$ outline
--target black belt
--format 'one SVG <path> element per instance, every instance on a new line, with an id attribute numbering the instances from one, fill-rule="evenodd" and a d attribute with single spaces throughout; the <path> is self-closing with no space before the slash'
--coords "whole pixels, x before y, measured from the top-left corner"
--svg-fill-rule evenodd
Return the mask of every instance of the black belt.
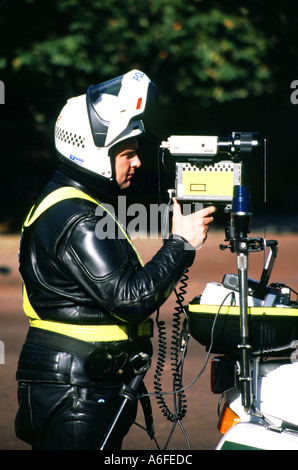
<path id="1" fill-rule="evenodd" d="M 116 342 L 91 343 L 58 333 L 45 330 L 34 327 L 30 327 L 27 335 L 26 342 L 35 344 L 71 354 L 85 358 L 99 346 L 106 347 L 112 344 L 122 345 L 134 340 L 142 338 L 149 338 L 153 336 L 153 321 L 150 319 L 151 328 L 146 331 L 146 334 L 140 336 L 138 333 L 138 324 L 134 325 L 133 324 L 129 325 L 129 339 Z"/>

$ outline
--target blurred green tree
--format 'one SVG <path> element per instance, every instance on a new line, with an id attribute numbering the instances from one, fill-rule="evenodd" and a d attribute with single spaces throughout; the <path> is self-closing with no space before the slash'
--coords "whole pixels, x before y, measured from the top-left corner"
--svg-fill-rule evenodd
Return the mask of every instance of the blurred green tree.
<path id="1" fill-rule="evenodd" d="M 41 0 L 16 0 L 12 2 L 3 0 L 0 12 L 2 34 L 6 39 L 0 55 L 0 70 L 5 74 L 5 70 L 26 83 L 41 84 L 51 95 L 59 90 L 64 95 L 82 91 L 93 81 L 100 81 L 120 74 L 134 67 L 141 68 L 158 81 L 163 93 L 161 99 L 168 103 L 177 93 L 185 98 L 199 98 L 201 105 L 208 105 L 275 91 L 279 84 L 278 65 L 277 55 L 283 46 L 283 38 L 288 40 L 296 29 L 291 10 L 295 1 L 246 0 L 223 2 L 215 0 L 125 0 L 52 0 L 48 2 Z M 290 58 L 296 50 L 290 50 L 287 43 L 287 49 L 283 48 L 283 56 Z"/>
<path id="2" fill-rule="evenodd" d="M 4 207 L 5 213 L 12 213 L 21 196 L 23 203 L 34 199 L 48 172 L 42 170 L 40 164 L 52 166 L 53 130 L 56 116 L 68 97 L 84 93 L 88 86 L 122 74 L 133 68 L 138 68 L 147 73 L 160 89 L 159 114 L 154 118 L 155 130 L 164 137 L 170 132 L 215 132 L 225 132 L 248 127 L 268 133 L 294 135 L 294 120 L 282 118 L 290 103 L 290 84 L 298 75 L 296 54 L 297 48 L 296 0 L 188 0 L 0 0 L 0 78 L 5 84 L 5 105 L 0 111 L 2 140 L 0 144 L 2 154 L 11 157 L 7 159 L 8 171 L 14 180 L 5 179 L 0 191 L 5 197 L 10 187 L 14 187 L 14 195 Z M 294 152 L 296 147 L 289 143 L 288 147 Z M 281 138 L 278 146 L 283 150 Z"/>

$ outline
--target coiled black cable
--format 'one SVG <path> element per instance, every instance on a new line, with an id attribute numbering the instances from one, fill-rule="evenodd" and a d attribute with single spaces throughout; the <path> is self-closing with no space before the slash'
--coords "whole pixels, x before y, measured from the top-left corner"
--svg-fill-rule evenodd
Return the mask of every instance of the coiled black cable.
<path id="1" fill-rule="evenodd" d="M 163 414 L 166 416 L 168 415 L 167 408 L 164 401 L 162 394 L 162 390 L 161 379 L 163 373 L 165 362 L 167 346 L 166 339 L 166 332 L 165 321 L 158 321 L 158 315 L 156 319 L 157 326 L 158 330 L 158 346 L 157 363 L 154 378 L 154 388 L 156 396 L 157 402 L 159 405 Z"/>
<path id="2" fill-rule="evenodd" d="M 184 274 L 181 280 L 181 284 L 178 292 L 175 290 L 177 298 L 177 307 L 175 307 L 175 311 L 173 317 L 173 327 L 171 355 L 172 357 L 172 368 L 174 380 L 173 388 L 175 392 L 179 390 L 177 394 L 178 402 L 178 416 L 179 420 L 185 416 L 187 407 L 185 394 L 181 391 L 183 388 L 182 382 L 184 359 L 186 352 L 188 340 L 188 330 L 186 317 L 181 330 L 181 319 L 184 312 L 184 308 L 183 303 L 186 292 L 188 277 L 187 275 L 188 269 Z M 183 352 L 183 356 L 179 365 L 179 350 Z"/>
<path id="3" fill-rule="evenodd" d="M 171 347 L 171 367 L 173 378 L 174 403 L 175 411 L 171 412 L 164 399 L 161 384 L 161 379 L 164 369 L 167 347 L 165 322 L 159 320 L 157 315 L 156 321 L 158 329 L 158 340 L 159 347 L 157 357 L 157 363 L 154 378 L 154 386 L 157 402 L 163 414 L 169 421 L 173 422 L 182 420 L 185 415 L 187 410 L 186 399 L 183 389 L 182 382 L 184 355 L 185 356 L 189 334 L 184 322 L 181 328 L 181 316 L 184 312 L 184 308 L 183 304 L 186 291 L 188 277 L 187 270 L 182 277 L 179 292 L 175 291 L 177 298 L 177 304 L 173 317 L 173 323 Z M 179 364 L 179 350 L 184 352 L 182 359 Z"/>

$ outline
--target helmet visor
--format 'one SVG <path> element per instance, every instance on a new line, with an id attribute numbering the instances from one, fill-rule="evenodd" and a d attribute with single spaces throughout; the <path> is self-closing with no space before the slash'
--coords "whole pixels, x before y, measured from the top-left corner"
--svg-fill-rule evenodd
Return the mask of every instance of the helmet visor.
<path id="1" fill-rule="evenodd" d="M 94 142 L 97 147 L 106 147 L 114 144 L 119 141 L 120 135 L 125 135 L 131 122 L 139 120 L 145 111 L 146 103 L 156 98 L 158 93 L 156 87 L 143 72 L 134 69 L 133 71 L 98 85 L 89 87 L 86 94 L 87 98 L 87 108 Z"/>

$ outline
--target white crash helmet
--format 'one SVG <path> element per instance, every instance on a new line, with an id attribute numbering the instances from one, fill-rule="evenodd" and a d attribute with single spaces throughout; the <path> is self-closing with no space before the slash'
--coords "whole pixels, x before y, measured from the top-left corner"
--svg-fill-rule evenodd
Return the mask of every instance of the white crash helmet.
<path id="1" fill-rule="evenodd" d="M 144 113 L 146 104 L 156 98 L 158 93 L 156 87 L 144 73 L 138 70 L 133 70 L 123 75 L 98 85 L 89 87 L 86 94 L 69 99 L 57 119 L 55 129 L 55 144 L 58 154 L 63 158 L 95 174 L 111 179 L 113 171 L 109 153 L 111 148 L 122 141 L 142 134 L 145 130 L 141 118 Z"/>

